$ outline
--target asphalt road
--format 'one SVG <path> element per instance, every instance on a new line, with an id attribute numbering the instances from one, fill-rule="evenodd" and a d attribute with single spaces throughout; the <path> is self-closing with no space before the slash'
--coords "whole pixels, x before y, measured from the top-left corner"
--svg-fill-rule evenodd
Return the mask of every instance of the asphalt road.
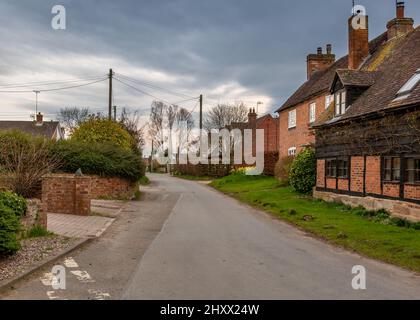
<path id="1" fill-rule="evenodd" d="M 68 277 L 66 290 L 52 292 L 41 283 L 42 272 L 18 284 L 5 298 L 110 299 L 362 299 L 420 299 L 420 277 L 399 268 L 365 258 L 322 242 L 289 225 L 220 193 L 201 183 L 172 178 L 165 175 L 152 175 L 153 184 L 145 190 L 145 201 L 132 203 L 103 236 L 86 247 L 71 255 L 81 270 L 85 270 L 93 281 L 83 280 L 83 275 Z M 353 277 L 352 267 L 360 264 L 366 268 L 366 290 L 354 290 L 351 285 Z"/>

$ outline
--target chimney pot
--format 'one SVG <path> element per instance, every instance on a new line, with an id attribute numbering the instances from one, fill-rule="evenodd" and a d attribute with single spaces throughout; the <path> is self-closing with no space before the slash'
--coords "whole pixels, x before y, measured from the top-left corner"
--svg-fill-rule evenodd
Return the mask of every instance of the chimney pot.
<path id="1" fill-rule="evenodd" d="M 332 52 L 332 45 L 331 44 L 327 44 L 326 47 L 327 54 L 331 54 Z"/>
<path id="2" fill-rule="evenodd" d="M 317 54 L 320 55 L 322 54 L 322 47 L 318 47 L 317 50 Z"/>
<path id="3" fill-rule="evenodd" d="M 400 1 L 398 2 L 397 3 L 396 9 L 397 11 L 397 19 L 403 19 L 405 16 L 405 5 L 404 1 Z"/>

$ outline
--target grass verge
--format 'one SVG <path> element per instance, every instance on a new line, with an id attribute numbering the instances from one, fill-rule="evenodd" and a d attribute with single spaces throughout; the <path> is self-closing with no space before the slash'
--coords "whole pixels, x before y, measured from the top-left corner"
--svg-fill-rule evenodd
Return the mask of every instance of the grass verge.
<path id="1" fill-rule="evenodd" d="M 195 181 L 210 181 L 215 179 L 209 176 L 199 176 L 185 175 L 181 175 L 175 174 L 172 176 L 177 177 L 183 179 Z"/>
<path id="2" fill-rule="evenodd" d="M 329 203 L 296 193 L 289 187 L 280 186 L 275 178 L 263 176 L 248 176 L 235 174 L 210 182 L 211 186 L 244 202 L 268 212 L 336 245 L 352 250 L 360 254 L 409 269 L 420 273 L 420 229 L 420 223 L 415 224 L 399 219 L 391 218 L 385 211 L 375 212 L 368 211 L 361 208 L 351 208 L 342 204 Z"/>

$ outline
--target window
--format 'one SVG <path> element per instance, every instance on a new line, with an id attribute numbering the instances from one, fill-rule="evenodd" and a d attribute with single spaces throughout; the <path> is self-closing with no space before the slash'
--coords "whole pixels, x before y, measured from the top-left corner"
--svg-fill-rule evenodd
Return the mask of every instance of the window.
<path id="1" fill-rule="evenodd" d="M 399 97 L 407 95 L 411 93 L 414 89 L 420 82 L 420 69 L 418 69 L 414 75 L 409 79 L 407 83 L 405 83 L 403 87 L 398 91 L 397 96 Z"/>
<path id="2" fill-rule="evenodd" d="M 384 165 L 383 174 L 383 179 L 384 181 L 393 182 L 399 182 L 400 180 L 400 166 L 401 162 L 400 158 L 396 157 L 385 157 L 384 160 L 383 167 Z"/>
<path id="3" fill-rule="evenodd" d="M 341 178 L 347 178 L 348 176 L 349 169 L 348 166 L 349 164 L 348 159 L 338 159 L 337 161 L 338 173 L 338 177 Z"/>
<path id="4" fill-rule="evenodd" d="M 335 93 L 335 115 L 338 116 L 342 115 L 345 113 L 346 109 L 346 91 L 344 90 L 342 90 Z"/>
<path id="5" fill-rule="evenodd" d="M 288 118 L 288 128 L 290 129 L 296 127 L 296 109 L 295 109 L 291 111 L 289 111 Z"/>
<path id="6" fill-rule="evenodd" d="M 336 177 L 337 175 L 337 164 L 336 159 L 327 159 L 326 162 L 326 176 L 329 177 Z"/>
<path id="7" fill-rule="evenodd" d="M 418 158 L 407 158 L 406 161 L 406 182 L 413 183 L 420 183 L 420 157 Z"/>
<path id="8" fill-rule="evenodd" d="M 292 147 L 288 149 L 288 154 L 289 156 L 293 156 L 296 155 L 296 147 Z"/>
<path id="9" fill-rule="evenodd" d="M 315 122 L 316 118 L 316 103 L 311 103 L 309 107 L 309 123 L 311 123 Z"/>
<path id="10" fill-rule="evenodd" d="M 331 95 L 327 95 L 325 98 L 325 109 L 327 109 L 330 105 L 333 100 L 333 96 Z"/>

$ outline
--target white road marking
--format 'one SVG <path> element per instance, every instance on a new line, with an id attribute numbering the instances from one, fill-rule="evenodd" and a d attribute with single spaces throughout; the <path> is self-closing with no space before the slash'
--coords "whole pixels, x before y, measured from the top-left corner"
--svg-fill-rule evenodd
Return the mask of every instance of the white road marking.
<path id="1" fill-rule="evenodd" d="M 40 281 L 44 284 L 42 285 L 48 286 L 52 286 L 53 281 L 55 277 L 54 276 L 52 273 L 45 273 L 43 277 L 40 278 Z"/>
<path id="2" fill-rule="evenodd" d="M 72 274 L 76 276 L 78 280 L 84 283 L 92 282 L 96 282 L 92 278 L 88 273 L 87 271 L 77 270 L 73 271 L 70 271 Z"/>
<path id="3" fill-rule="evenodd" d="M 100 291 L 101 290 L 88 289 L 88 291 L 90 295 L 94 295 L 94 299 L 97 300 L 106 300 L 107 298 L 110 299 L 111 297 L 112 296 L 108 293 Z"/>
<path id="4" fill-rule="evenodd" d="M 71 257 L 69 257 L 65 259 L 64 264 L 67 268 L 78 268 L 79 266 L 75 260 Z"/>

